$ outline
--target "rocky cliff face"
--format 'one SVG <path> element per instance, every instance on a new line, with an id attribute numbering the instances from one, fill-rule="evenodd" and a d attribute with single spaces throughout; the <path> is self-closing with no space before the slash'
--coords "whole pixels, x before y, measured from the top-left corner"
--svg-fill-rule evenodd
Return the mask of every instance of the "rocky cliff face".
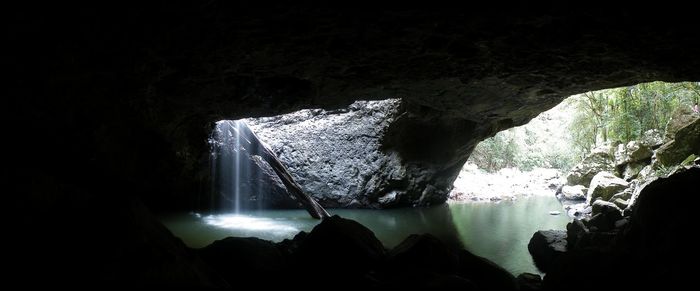
<path id="1" fill-rule="evenodd" d="M 401 100 L 392 99 L 381 101 L 357 101 L 346 109 L 332 111 L 320 110 L 304 110 L 280 116 L 245 120 L 263 141 L 267 143 L 286 165 L 296 181 L 325 207 L 367 207 L 380 208 L 404 205 L 428 205 L 444 201 L 455 177 L 448 175 L 435 175 L 437 170 L 426 165 L 421 167 L 407 163 L 394 149 L 386 147 L 382 144 L 391 125 L 405 112 L 401 105 Z"/>

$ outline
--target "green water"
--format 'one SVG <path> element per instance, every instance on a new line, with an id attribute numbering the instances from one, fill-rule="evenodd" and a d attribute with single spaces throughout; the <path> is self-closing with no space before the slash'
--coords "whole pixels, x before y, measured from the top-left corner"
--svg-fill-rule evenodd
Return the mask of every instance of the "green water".
<path id="1" fill-rule="evenodd" d="M 451 244 L 459 243 L 475 254 L 488 258 L 516 275 L 523 272 L 538 273 L 527 250 L 527 243 L 534 232 L 540 229 L 564 229 L 570 219 L 565 215 L 549 216 L 550 210 L 561 210 L 559 203 L 554 197 L 533 196 L 512 202 L 488 203 L 462 203 L 448 204 L 427 208 L 412 208 L 381 210 L 341 209 L 330 209 L 331 214 L 336 214 L 359 222 L 371 229 L 387 248 L 391 248 L 399 243 L 411 233 L 430 233 Z M 311 218 L 304 210 L 267 210 L 263 211 L 242 212 L 238 215 L 228 214 L 205 214 L 183 213 L 164 216 L 161 219 L 170 230 L 190 247 L 199 248 L 207 245 L 216 240 L 229 236 L 247 237 L 252 236 L 274 241 L 290 238 L 300 231 L 310 231 L 319 221 Z"/>

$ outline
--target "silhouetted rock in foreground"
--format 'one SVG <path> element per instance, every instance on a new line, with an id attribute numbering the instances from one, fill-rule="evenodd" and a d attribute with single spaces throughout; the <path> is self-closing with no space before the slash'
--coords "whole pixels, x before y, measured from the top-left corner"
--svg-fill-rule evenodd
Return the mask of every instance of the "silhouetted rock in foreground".
<path id="1" fill-rule="evenodd" d="M 248 283 L 261 287 L 320 285 L 362 288 L 457 288 L 463 290 L 518 290 L 518 284 L 512 275 L 499 266 L 488 260 L 465 251 L 450 247 L 430 234 L 412 235 L 388 252 L 370 230 L 355 221 L 342 218 L 337 215 L 326 219 L 307 234 L 302 232 L 294 238 L 276 244 L 255 238 L 225 238 L 199 250 L 200 256 L 233 286 Z"/>
<path id="2" fill-rule="evenodd" d="M 700 199 L 697 193 L 700 177 L 700 167 L 691 167 L 682 169 L 666 178 L 657 179 L 642 189 L 629 217 L 621 217 L 618 210 L 601 212 L 589 220 L 575 221 L 567 227 L 569 236 L 568 251 L 561 254 L 553 260 L 543 281 L 544 290 L 565 290 L 622 289 L 627 290 L 641 288 L 673 289 L 695 283 L 695 271 L 690 265 L 698 255 L 694 242 L 684 235 L 694 228 L 694 211 Z M 582 274 L 596 274 L 590 278 L 582 279 Z M 683 203 L 678 203 L 677 197 L 683 197 Z"/>

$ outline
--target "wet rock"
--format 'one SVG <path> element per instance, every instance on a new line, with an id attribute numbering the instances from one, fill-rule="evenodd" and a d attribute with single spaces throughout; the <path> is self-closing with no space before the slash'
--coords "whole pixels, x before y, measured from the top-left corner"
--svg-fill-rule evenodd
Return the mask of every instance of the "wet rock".
<path id="1" fill-rule="evenodd" d="M 544 272 L 548 272 L 554 262 L 562 253 L 566 252 L 567 248 L 566 231 L 562 230 L 541 230 L 536 232 L 535 232 L 528 245 L 528 249 L 533 258 L 533 260 L 538 269 Z"/>
<path id="2" fill-rule="evenodd" d="M 693 269 L 688 267 L 689 256 L 696 256 L 695 242 L 680 234 L 686 233 L 696 227 L 696 208 L 700 200 L 696 190 L 700 179 L 700 168 L 694 167 L 665 178 L 660 178 L 646 185 L 641 191 L 637 201 L 633 207 L 633 214 L 631 218 L 631 235 L 629 239 L 645 267 L 645 272 L 654 276 L 659 280 L 668 280 L 679 285 L 690 282 L 694 282 L 695 273 Z M 671 199 L 669 195 L 682 198 L 684 202 L 680 203 L 675 199 Z"/>
<path id="3" fill-rule="evenodd" d="M 629 186 L 628 182 L 624 180 L 619 178 L 612 174 L 608 172 L 600 172 L 592 179 L 590 187 L 588 189 L 587 197 L 587 201 L 592 203 L 594 201 L 599 198 L 607 202 L 614 194 L 621 192 Z"/>
<path id="4" fill-rule="evenodd" d="M 568 223 L 566 229 L 567 245 L 567 249 L 572 249 L 576 248 L 579 240 L 589 232 L 588 228 L 582 221 L 578 219 L 574 219 L 572 222 Z"/>

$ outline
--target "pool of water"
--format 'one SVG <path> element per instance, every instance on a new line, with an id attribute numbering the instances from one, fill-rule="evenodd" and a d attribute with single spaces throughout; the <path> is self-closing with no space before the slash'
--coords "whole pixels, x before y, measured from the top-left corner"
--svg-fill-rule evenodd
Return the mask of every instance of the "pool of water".
<path id="1" fill-rule="evenodd" d="M 427 208 L 411 208 L 380 210 L 350 209 L 330 209 L 329 213 L 355 220 L 370 228 L 386 247 L 392 248 L 412 233 L 430 233 L 451 244 L 457 243 L 476 254 L 488 258 L 516 275 L 525 272 L 538 273 L 527 250 L 527 244 L 533 233 L 540 229 L 564 229 L 570 219 L 565 215 L 550 215 L 549 211 L 562 209 L 559 203 L 553 196 L 532 196 L 513 201 L 506 201 L 498 203 L 453 203 Z M 266 210 L 262 211 L 245 211 L 238 214 L 214 214 L 180 213 L 161 216 L 161 221 L 190 247 L 199 248 L 207 245 L 216 240 L 229 236 L 247 237 L 252 236 L 277 242 L 287 238 L 291 238 L 300 231 L 309 231 L 320 221 L 310 218 L 305 210 Z"/>

